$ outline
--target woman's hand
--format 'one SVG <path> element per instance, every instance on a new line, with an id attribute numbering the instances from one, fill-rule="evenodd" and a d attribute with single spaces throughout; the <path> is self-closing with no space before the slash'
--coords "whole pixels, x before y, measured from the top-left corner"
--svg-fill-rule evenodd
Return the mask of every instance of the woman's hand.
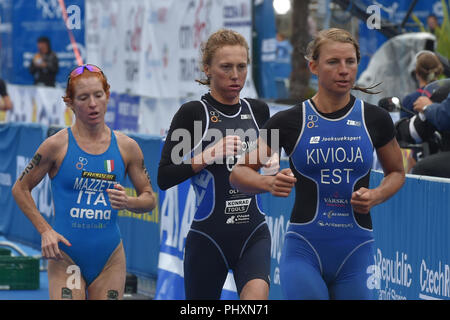
<path id="1" fill-rule="evenodd" d="M 269 191 L 272 195 L 280 197 L 288 197 L 297 180 L 292 172 L 290 168 L 285 168 L 279 172 L 273 177 L 273 181 L 270 185 L 270 189 Z"/>
<path id="2" fill-rule="evenodd" d="M 376 189 L 368 189 L 363 187 L 358 190 L 352 193 L 351 204 L 355 212 L 365 214 L 369 213 L 370 209 L 381 202 L 378 199 Z"/>
<path id="3" fill-rule="evenodd" d="M 42 257 L 46 259 L 54 259 L 59 260 L 63 257 L 60 250 L 58 245 L 59 241 L 63 242 L 66 246 L 71 246 L 70 242 L 64 237 L 53 229 L 49 229 L 41 234 L 41 245 Z"/>
<path id="4" fill-rule="evenodd" d="M 107 189 L 108 196 L 111 204 L 111 208 L 119 210 L 126 209 L 128 208 L 128 200 L 129 200 L 124 187 L 118 183 L 114 185 L 114 189 Z"/>
<path id="5" fill-rule="evenodd" d="M 211 164 L 219 160 L 220 161 L 225 158 L 230 156 L 234 156 L 238 154 L 242 149 L 242 143 L 239 136 L 235 136 L 229 135 L 231 136 L 226 136 L 220 140 L 215 144 L 211 147 L 207 146 L 209 147 L 203 151 L 203 159 L 206 164 Z"/>

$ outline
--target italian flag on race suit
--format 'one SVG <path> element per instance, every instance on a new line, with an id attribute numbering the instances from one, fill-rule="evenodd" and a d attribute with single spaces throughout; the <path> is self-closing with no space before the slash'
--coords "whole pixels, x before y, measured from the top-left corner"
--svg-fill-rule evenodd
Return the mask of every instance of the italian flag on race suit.
<path id="1" fill-rule="evenodd" d="M 114 160 L 105 160 L 104 162 L 104 166 L 105 170 L 109 173 L 113 171 L 114 169 Z"/>

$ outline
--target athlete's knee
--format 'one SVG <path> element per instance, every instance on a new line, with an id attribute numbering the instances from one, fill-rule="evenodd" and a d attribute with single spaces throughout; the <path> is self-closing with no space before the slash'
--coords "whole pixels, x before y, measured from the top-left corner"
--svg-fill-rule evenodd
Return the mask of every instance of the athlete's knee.
<path id="1" fill-rule="evenodd" d="M 261 279 L 255 279 L 248 281 L 244 286 L 240 294 L 240 299 L 243 300 L 266 300 L 268 299 L 269 291 L 269 285 L 265 280 Z"/>
<path id="2" fill-rule="evenodd" d="M 119 300 L 119 292 L 116 290 L 108 290 L 107 293 L 107 300 Z"/>
<path id="3" fill-rule="evenodd" d="M 63 287 L 61 290 L 61 299 L 66 300 L 72 300 L 73 298 L 73 294 L 72 289 L 70 289 L 67 287 Z"/>

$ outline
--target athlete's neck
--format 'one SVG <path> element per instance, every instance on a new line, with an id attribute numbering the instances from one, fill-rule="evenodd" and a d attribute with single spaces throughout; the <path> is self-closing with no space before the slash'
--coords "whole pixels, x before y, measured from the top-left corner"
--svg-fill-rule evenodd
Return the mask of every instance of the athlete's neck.
<path id="1" fill-rule="evenodd" d="M 332 113 L 337 111 L 345 107 L 350 101 L 350 93 L 346 93 L 345 95 L 326 95 L 318 93 L 312 97 L 312 99 L 317 109 L 322 113 Z"/>
<path id="2" fill-rule="evenodd" d="M 232 97 L 229 98 L 225 97 L 224 97 L 213 90 L 211 90 L 210 93 L 211 97 L 215 99 L 217 101 L 225 105 L 234 105 L 238 104 L 240 100 L 239 95 Z"/>
<path id="3" fill-rule="evenodd" d="M 79 147 L 85 152 L 95 155 L 102 154 L 108 149 L 111 142 L 111 129 L 104 124 L 94 127 L 87 129 L 81 125 L 76 122 L 71 128 L 74 137 Z"/>
<path id="4" fill-rule="evenodd" d="M 106 124 L 100 124 L 97 126 L 87 126 L 80 122 L 76 121 L 74 125 L 71 127 L 73 134 L 81 138 L 86 139 L 95 140 L 99 140 L 106 136 L 110 136 L 110 130 Z"/>

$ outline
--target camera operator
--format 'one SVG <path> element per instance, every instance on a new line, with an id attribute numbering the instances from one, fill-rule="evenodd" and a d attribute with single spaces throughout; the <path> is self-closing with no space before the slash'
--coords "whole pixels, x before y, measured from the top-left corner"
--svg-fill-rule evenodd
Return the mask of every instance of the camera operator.
<path id="1" fill-rule="evenodd" d="M 438 130 L 442 132 L 444 131 L 450 130 L 450 92 L 443 101 L 439 103 L 433 103 L 427 96 L 422 96 L 415 100 L 414 104 L 414 110 L 419 112 L 419 116 L 423 121 L 425 120 L 433 125 Z M 418 162 L 412 169 L 413 174 L 450 178 L 450 149 L 445 146 L 445 140 L 443 151 L 431 155 Z"/>

